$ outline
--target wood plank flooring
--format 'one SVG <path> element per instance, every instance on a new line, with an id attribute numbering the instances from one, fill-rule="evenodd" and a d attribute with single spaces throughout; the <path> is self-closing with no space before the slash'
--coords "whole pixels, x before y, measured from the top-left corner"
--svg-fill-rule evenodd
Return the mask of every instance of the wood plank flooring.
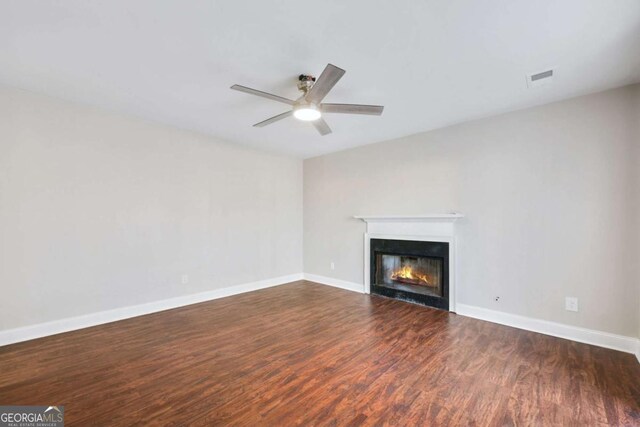
<path id="1" fill-rule="evenodd" d="M 640 365 L 632 355 L 537 334 L 375 296 L 363 295 L 308 282 L 299 282 L 0 348 L 0 405 L 65 405 L 66 426 L 197 425 L 285 426 L 358 426 L 362 425 L 429 426 L 522 426 L 556 425 L 561 426 L 640 425 Z"/>

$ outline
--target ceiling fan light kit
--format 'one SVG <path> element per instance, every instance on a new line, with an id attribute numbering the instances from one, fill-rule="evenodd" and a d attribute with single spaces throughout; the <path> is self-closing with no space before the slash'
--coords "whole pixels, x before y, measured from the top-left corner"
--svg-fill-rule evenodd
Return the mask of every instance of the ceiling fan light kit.
<path id="1" fill-rule="evenodd" d="M 313 104 L 302 104 L 294 106 L 293 113 L 294 117 L 302 121 L 314 121 L 320 118 L 322 114 L 320 110 Z"/>
<path id="2" fill-rule="evenodd" d="M 331 133 L 331 129 L 322 117 L 323 113 L 382 115 L 384 106 L 351 104 L 330 104 L 321 102 L 344 74 L 346 71 L 329 63 L 317 79 L 313 76 L 301 74 L 298 79 L 297 87 L 302 92 L 302 96 L 296 100 L 293 100 L 269 93 L 239 85 L 232 85 L 231 89 L 262 97 L 290 105 L 293 109 L 252 125 L 256 127 L 263 127 L 292 115 L 298 120 L 311 122 L 318 132 L 323 136 Z"/>

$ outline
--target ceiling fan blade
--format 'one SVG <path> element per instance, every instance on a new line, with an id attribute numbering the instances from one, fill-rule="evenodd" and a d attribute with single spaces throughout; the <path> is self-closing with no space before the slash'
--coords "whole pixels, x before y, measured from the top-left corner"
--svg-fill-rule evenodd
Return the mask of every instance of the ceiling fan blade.
<path id="1" fill-rule="evenodd" d="M 347 104 L 340 104 L 322 103 L 321 108 L 322 112 L 327 113 L 357 114 L 374 115 L 381 115 L 383 111 L 384 107 L 383 106 L 369 105 Z"/>
<path id="2" fill-rule="evenodd" d="M 346 71 L 329 63 L 323 71 L 317 80 L 310 89 L 305 98 L 309 102 L 317 104 L 321 102 L 328 93 L 340 79 L 344 75 Z"/>
<path id="3" fill-rule="evenodd" d="M 314 126 L 322 136 L 332 133 L 332 131 L 324 119 L 320 118 L 312 122 Z"/>
<path id="4" fill-rule="evenodd" d="M 292 115 L 293 111 L 288 111 L 275 116 L 274 116 L 261 122 L 257 123 L 252 126 L 256 127 L 263 127 L 288 117 Z"/>
<path id="5" fill-rule="evenodd" d="M 291 105 L 293 105 L 295 101 L 276 95 L 243 86 L 234 84 L 231 89 L 262 97 Z"/>

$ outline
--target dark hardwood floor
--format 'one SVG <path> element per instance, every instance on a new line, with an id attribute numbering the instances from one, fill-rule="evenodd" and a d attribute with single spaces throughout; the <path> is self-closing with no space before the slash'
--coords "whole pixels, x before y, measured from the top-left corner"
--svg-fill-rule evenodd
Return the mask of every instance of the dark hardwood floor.
<path id="1" fill-rule="evenodd" d="M 64 405 L 68 426 L 193 425 L 245 425 L 249 426 L 326 425 L 468 426 L 555 425 L 561 426 L 640 425 L 640 365 L 632 355 L 515 329 L 375 296 L 363 295 L 304 281 L 0 348 L 0 405 Z"/>

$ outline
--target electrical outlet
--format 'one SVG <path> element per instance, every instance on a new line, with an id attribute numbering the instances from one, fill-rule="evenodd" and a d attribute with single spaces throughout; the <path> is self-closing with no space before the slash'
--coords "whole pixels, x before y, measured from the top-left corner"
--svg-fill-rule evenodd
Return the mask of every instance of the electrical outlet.
<path id="1" fill-rule="evenodd" d="M 495 298 L 495 302 L 499 302 L 500 296 L 496 296 Z"/>
<path id="2" fill-rule="evenodd" d="M 331 262 L 330 265 L 331 270 L 335 270 L 335 263 L 333 262 Z"/>
<path id="3" fill-rule="evenodd" d="M 576 297 L 566 297 L 565 300 L 565 309 L 568 311 L 578 312 L 578 298 Z"/>
<path id="4" fill-rule="evenodd" d="M 187 274 L 182 274 L 181 279 L 181 283 L 184 285 L 189 283 L 189 275 Z"/>

